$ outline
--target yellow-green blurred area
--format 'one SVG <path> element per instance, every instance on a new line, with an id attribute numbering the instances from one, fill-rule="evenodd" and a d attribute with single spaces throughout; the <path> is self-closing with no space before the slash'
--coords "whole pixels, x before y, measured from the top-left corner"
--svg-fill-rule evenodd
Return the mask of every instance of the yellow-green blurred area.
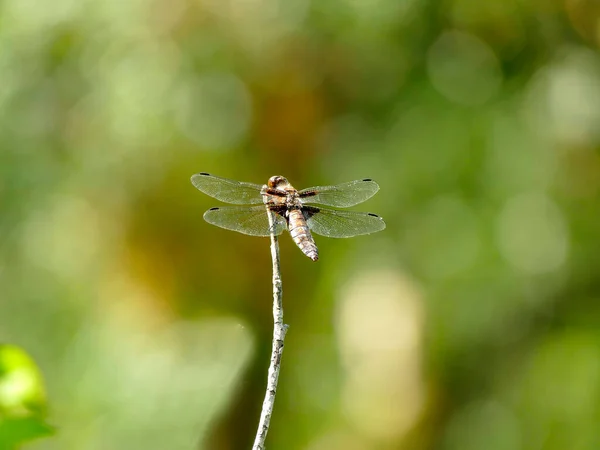
<path id="1" fill-rule="evenodd" d="M 0 4 L 0 341 L 20 347 L 40 369 L 47 400 L 47 421 L 57 433 L 23 447 L 36 450 L 237 450 L 251 447 L 264 394 L 272 331 L 271 265 L 268 241 L 212 227 L 202 220 L 203 211 L 220 203 L 195 190 L 188 178 L 197 171 L 262 184 L 272 175 L 285 175 L 297 189 L 373 177 L 382 188 L 374 198 L 354 209 L 379 213 L 388 223 L 383 233 L 343 240 L 316 237 L 321 259 L 313 264 L 284 234 L 281 241 L 285 320 L 290 325 L 267 447 L 272 450 L 592 450 L 600 449 L 600 9 L 594 0 L 68 0 L 3 0 Z"/>

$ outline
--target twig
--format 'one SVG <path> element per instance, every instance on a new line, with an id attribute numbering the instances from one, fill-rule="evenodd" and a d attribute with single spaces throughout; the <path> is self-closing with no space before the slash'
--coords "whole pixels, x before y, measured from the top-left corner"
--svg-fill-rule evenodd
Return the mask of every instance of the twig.
<path id="1" fill-rule="evenodd" d="M 282 290 L 282 283 L 280 269 L 280 262 L 278 240 L 277 236 L 272 232 L 270 237 L 271 239 L 271 251 L 273 270 L 273 309 L 274 325 L 271 358 L 268 373 L 267 387 L 261 413 L 257 434 L 253 445 L 252 450 L 265 450 L 265 442 L 273 410 L 279 375 L 281 364 L 281 359 L 286 331 L 288 326 L 283 323 Z M 270 229 L 275 230 L 275 220 L 274 213 L 267 208 Z"/>

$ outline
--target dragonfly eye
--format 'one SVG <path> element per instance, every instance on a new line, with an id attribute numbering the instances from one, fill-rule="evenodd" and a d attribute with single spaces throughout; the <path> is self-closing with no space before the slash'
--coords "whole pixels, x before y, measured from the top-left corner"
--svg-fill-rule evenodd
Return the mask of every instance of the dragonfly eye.
<path id="1" fill-rule="evenodd" d="M 289 184 L 288 180 L 284 177 L 282 176 L 272 176 L 268 181 L 268 187 L 276 189 Z"/>

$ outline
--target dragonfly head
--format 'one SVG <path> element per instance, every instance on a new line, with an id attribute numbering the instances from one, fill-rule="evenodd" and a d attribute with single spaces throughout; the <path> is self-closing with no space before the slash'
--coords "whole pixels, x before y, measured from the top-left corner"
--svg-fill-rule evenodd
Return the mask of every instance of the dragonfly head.
<path id="1" fill-rule="evenodd" d="M 278 176 L 273 176 L 269 178 L 268 183 L 267 182 L 269 188 L 278 189 L 282 189 L 289 185 L 288 181 L 285 177 L 277 175 Z"/>

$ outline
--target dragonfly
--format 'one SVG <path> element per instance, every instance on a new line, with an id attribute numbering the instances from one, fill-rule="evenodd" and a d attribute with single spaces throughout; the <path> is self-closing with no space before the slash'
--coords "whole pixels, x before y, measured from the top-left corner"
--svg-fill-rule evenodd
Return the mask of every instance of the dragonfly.
<path id="1" fill-rule="evenodd" d="M 383 219 L 376 214 L 365 212 L 345 211 L 323 208 L 319 205 L 341 208 L 351 207 L 366 201 L 379 190 L 378 184 L 371 179 L 367 178 L 330 186 L 316 186 L 297 191 L 284 176 L 272 176 L 265 185 L 236 181 L 201 172 L 193 175 L 190 180 L 198 190 L 222 202 L 243 206 L 227 206 L 211 208 L 204 213 L 204 218 L 209 224 L 248 235 L 268 237 L 272 234 L 279 235 L 286 229 L 299 249 L 314 262 L 320 257 L 312 234 L 335 238 L 346 238 L 373 233 L 384 230 L 386 225 Z M 272 215 L 272 225 L 269 219 L 270 211 Z"/>

